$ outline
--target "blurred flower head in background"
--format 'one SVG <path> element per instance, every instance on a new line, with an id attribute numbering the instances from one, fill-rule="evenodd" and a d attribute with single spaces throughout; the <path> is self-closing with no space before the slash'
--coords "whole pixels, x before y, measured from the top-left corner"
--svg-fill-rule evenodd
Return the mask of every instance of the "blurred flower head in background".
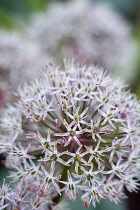
<path id="1" fill-rule="evenodd" d="M 17 85 L 24 83 L 25 81 L 35 77 L 40 74 L 40 71 L 41 67 L 45 66 L 46 62 L 49 57 L 41 52 L 41 50 L 38 44 L 30 40 L 29 42 L 24 36 L 22 36 L 15 32 L 11 32 L 2 30 L 0 32 L 0 97 L 1 105 L 8 101 L 10 102 L 13 98 L 11 94 L 13 90 L 17 89 Z"/>
<path id="2" fill-rule="evenodd" d="M 135 67 L 136 46 L 131 36 L 131 29 L 128 23 L 115 11 L 108 5 L 104 4 L 105 3 L 99 4 L 88 1 L 82 0 L 80 1 L 75 1 L 64 3 L 56 3 L 50 4 L 45 13 L 40 14 L 36 14 L 32 16 L 32 20 L 26 30 L 27 37 L 35 41 L 39 41 L 44 52 L 49 54 L 54 57 L 56 62 L 62 62 L 62 57 L 75 57 L 78 61 L 96 64 L 103 66 L 108 70 L 120 75 L 128 81 L 132 79 L 134 75 L 133 71 Z"/>
<path id="3" fill-rule="evenodd" d="M 138 186 L 140 162 L 139 156 L 140 144 L 140 126 L 139 122 L 140 112 L 140 105 L 135 95 L 130 92 L 123 89 L 127 86 L 122 83 L 120 79 L 114 79 L 105 71 L 94 66 L 89 66 L 76 64 L 73 60 L 65 60 L 65 68 L 64 70 L 59 67 L 55 68 L 52 64 L 49 64 L 46 71 L 41 77 L 20 87 L 16 95 L 20 98 L 14 106 L 10 105 L 5 110 L 4 114 L 1 120 L 1 126 L 2 130 L 1 135 L 0 152 L 5 153 L 6 159 L 5 163 L 7 167 L 16 169 L 9 174 L 12 181 L 18 183 L 12 190 L 9 185 L 3 183 L 0 193 L 1 203 L 1 209 L 8 205 L 7 209 L 15 208 L 24 210 L 27 206 L 31 209 L 57 209 L 62 203 L 58 204 L 64 193 L 66 200 L 76 200 L 79 192 L 82 193 L 81 199 L 84 207 L 89 207 L 90 203 L 95 207 L 97 202 L 99 203 L 101 199 L 108 199 L 117 204 L 121 203 L 120 198 L 126 197 L 123 191 L 125 186 L 130 192 L 138 190 Z M 59 208 L 64 210 L 64 207 Z"/>

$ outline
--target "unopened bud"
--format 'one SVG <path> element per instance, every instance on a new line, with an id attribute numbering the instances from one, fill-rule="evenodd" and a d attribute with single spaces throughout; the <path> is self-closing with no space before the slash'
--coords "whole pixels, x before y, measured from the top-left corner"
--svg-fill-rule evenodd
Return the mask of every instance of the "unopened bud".
<path id="1" fill-rule="evenodd" d="M 25 134 L 27 139 L 32 140 L 36 140 L 37 138 L 37 134 L 34 132 L 30 132 L 32 133 L 27 133 Z"/>
<path id="2" fill-rule="evenodd" d="M 59 119 L 55 119 L 53 122 L 54 126 L 56 127 L 60 127 L 61 125 L 61 121 Z"/>
<path id="3" fill-rule="evenodd" d="M 68 140 L 64 137 L 62 138 L 58 140 L 57 139 L 57 143 L 61 144 L 63 147 L 66 143 L 67 141 Z"/>
<path id="4" fill-rule="evenodd" d="M 56 188 L 52 188 L 50 192 L 52 197 L 57 197 L 58 196 L 58 192 L 57 192 Z"/>
<path id="5" fill-rule="evenodd" d="M 82 202 L 84 206 L 84 208 L 88 208 L 90 206 L 89 197 L 87 196 L 88 197 L 81 198 Z"/>

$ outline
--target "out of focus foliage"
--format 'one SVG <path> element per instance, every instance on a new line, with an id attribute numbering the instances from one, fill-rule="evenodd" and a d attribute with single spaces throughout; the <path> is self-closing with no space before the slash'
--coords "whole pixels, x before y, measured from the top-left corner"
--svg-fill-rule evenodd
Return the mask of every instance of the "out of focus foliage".
<path id="1" fill-rule="evenodd" d="M 31 12 L 34 11 L 38 10 L 42 10 L 46 5 L 48 2 L 48 0 L 12 0 L 10 3 L 9 0 L 0 0 L 0 7 L 8 13 L 12 14 L 13 15 L 25 16 Z"/>
<path id="2" fill-rule="evenodd" d="M 8 29 L 9 28 L 13 28 L 14 27 L 14 23 L 9 16 L 7 16 L 5 12 L 0 8 L 0 28 L 2 26 Z"/>
<path id="3" fill-rule="evenodd" d="M 10 0 L 12 1 L 6 0 L 0 0 L 0 27 L 4 27 L 5 28 L 10 29 L 14 27 L 16 27 L 18 21 L 22 20 L 23 19 L 27 19 L 31 13 L 37 11 L 42 11 L 45 7 L 46 9 L 47 3 L 48 5 L 49 0 Z"/>
<path id="4" fill-rule="evenodd" d="M 31 12 L 36 11 L 43 10 L 43 8 L 46 8 L 47 3 L 54 1 L 54 0 L 12 0 L 11 1 L 7 0 L 0 0 L 0 8 L 4 10 L 6 10 L 4 11 L 13 15 L 15 15 L 24 16 L 24 17 L 30 13 Z M 69 0 L 67 0 L 60 0 L 64 2 L 67 1 Z M 59 0 L 55 0 L 56 1 L 56 2 Z"/>

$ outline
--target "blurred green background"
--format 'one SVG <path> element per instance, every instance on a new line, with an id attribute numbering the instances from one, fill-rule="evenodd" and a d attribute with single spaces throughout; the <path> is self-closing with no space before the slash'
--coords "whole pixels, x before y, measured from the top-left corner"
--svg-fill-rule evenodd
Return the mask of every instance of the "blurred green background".
<path id="1" fill-rule="evenodd" d="M 46 8 L 50 1 L 52 2 L 54 0 L 0 0 L 0 28 L 4 28 L 9 30 L 16 29 L 20 29 L 20 28 L 24 22 L 28 22 L 28 20 L 30 16 L 33 12 L 42 11 Z M 137 68 L 138 76 L 135 82 L 131 86 L 133 92 L 135 92 L 140 98 L 140 81 L 139 83 L 140 75 L 140 22 L 140 1 L 138 0 L 95 0 L 99 2 L 100 2 L 104 1 L 109 2 L 121 13 L 122 13 L 127 20 L 131 22 L 133 30 L 133 35 L 135 40 L 136 40 L 139 52 L 138 53 L 137 64 Z M 122 205 L 115 205 L 108 201 L 102 201 L 100 205 L 97 205 L 97 210 L 106 210 L 104 209 L 113 210 L 128 210 L 127 201 L 124 200 Z M 76 210 L 77 209 L 84 209 L 79 198 L 77 202 L 71 202 L 70 207 L 70 209 Z M 1 180 L 8 174 L 8 170 L 1 166 L 0 171 L 0 180 Z M 91 207 L 87 209 L 93 209 L 93 207 Z M 62 1 L 66 1 L 68 0 L 64 0 Z"/>

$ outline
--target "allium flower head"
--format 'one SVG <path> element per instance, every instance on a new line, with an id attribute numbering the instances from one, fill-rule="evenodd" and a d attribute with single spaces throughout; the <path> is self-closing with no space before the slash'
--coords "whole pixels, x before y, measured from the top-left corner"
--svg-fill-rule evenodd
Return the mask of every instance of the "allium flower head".
<path id="1" fill-rule="evenodd" d="M 109 5 L 96 3 L 91 2 L 87 0 L 82 0 L 78 1 L 74 1 L 63 3 L 53 3 L 47 8 L 46 12 L 41 14 L 37 14 L 33 15 L 32 20 L 27 29 L 27 37 L 33 39 L 31 40 L 39 41 L 44 52 L 48 53 L 53 56 L 56 63 L 61 62 L 63 57 L 72 57 L 76 58 L 80 62 L 85 62 L 97 64 L 103 66 L 109 70 L 113 71 L 114 73 L 121 74 L 127 80 L 132 79 L 134 75 L 133 72 L 135 65 L 136 47 L 132 38 L 131 34 L 131 30 L 129 24 L 115 11 Z"/>
<path id="2" fill-rule="evenodd" d="M 65 60 L 65 69 L 55 68 L 50 63 L 42 76 L 33 82 L 27 83 L 19 89 L 17 94 L 19 98 L 18 103 L 14 106 L 8 107 L 1 121 L 1 126 L 3 130 L 1 139 L 2 143 L 0 146 L 1 152 L 7 153 L 5 164 L 15 169 L 9 176 L 15 182 L 19 182 L 18 186 L 10 192 L 10 199 L 8 192 L 4 205 L 9 204 L 9 208 L 12 206 L 16 206 L 21 209 L 28 205 L 32 209 L 45 209 L 56 208 L 64 192 L 66 200 L 76 200 L 78 193 L 82 193 L 81 199 L 84 206 L 87 207 L 91 204 L 95 207 L 97 202 L 103 199 L 109 199 L 117 204 L 121 203 L 120 199 L 125 197 L 123 191 L 124 185 L 130 192 L 138 190 L 139 168 L 140 164 L 139 159 L 140 139 L 139 141 L 140 131 L 139 126 L 140 106 L 135 95 L 124 90 L 125 86 L 121 80 L 115 80 L 103 69 L 93 66 L 80 65 L 71 60 Z M 12 142 L 12 148 L 9 147 L 10 141 Z M 8 139 L 11 134 L 11 140 Z"/>

